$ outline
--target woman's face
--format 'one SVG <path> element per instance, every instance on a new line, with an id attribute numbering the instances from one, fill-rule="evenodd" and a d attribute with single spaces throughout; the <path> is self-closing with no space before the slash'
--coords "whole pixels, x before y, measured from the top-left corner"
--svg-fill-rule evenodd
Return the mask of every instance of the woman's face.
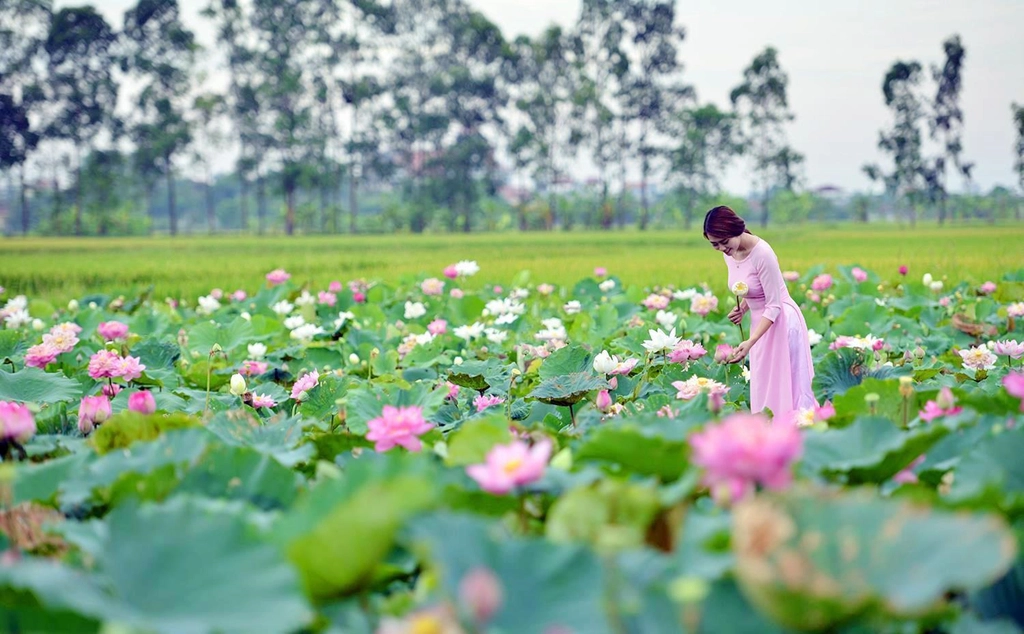
<path id="1" fill-rule="evenodd" d="M 740 245 L 740 236 L 736 236 L 731 238 L 725 238 L 709 235 L 708 238 L 710 244 L 714 249 L 727 255 L 731 255 L 736 252 Z"/>

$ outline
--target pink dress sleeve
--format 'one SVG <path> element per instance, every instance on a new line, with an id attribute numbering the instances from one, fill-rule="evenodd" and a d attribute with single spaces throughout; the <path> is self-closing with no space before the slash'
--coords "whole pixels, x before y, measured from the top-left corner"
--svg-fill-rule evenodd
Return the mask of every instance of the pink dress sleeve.
<path id="1" fill-rule="evenodd" d="M 785 286 L 780 267 L 773 251 L 769 249 L 763 249 L 752 255 L 757 258 L 752 264 L 762 286 L 765 298 L 765 306 L 761 315 L 774 323 L 777 319 L 782 309 L 782 290 Z"/>

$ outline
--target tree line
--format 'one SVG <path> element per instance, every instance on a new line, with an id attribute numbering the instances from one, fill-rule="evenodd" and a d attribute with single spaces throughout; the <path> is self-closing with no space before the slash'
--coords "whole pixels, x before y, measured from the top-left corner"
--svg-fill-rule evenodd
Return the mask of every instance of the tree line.
<path id="1" fill-rule="evenodd" d="M 492 227 L 498 214 L 520 229 L 570 227 L 575 223 L 608 229 L 631 224 L 646 230 L 670 200 L 678 220 L 689 227 L 700 204 L 719 193 L 723 172 L 736 161 L 747 161 L 762 226 L 778 211 L 800 209 L 803 155 L 788 143 L 786 127 L 794 118 L 788 102 L 789 80 L 775 48 L 766 46 L 744 70 L 725 107 L 701 100 L 685 75 L 679 49 L 687 36 L 671 0 L 585 0 L 571 28 L 552 26 L 537 36 L 508 39 L 495 24 L 462 0 L 209 0 L 201 15 L 216 30 L 216 47 L 205 51 L 183 21 L 177 0 L 141 0 L 125 12 L 121 24 L 110 24 L 91 4 L 54 10 L 51 0 L 7 0 L 0 9 L 0 166 L 17 192 L 17 211 L 8 221 L 8 231 L 101 235 L 161 231 L 179 234 L 185 195 L 191 231 L 202 208 L 206 230 L 352 232 L 368 230 L 461 231 Z M 970 180 L 971 163 L 963 156 L 960 99 L 965 48 L 956 35 L 944 42 L 944 61 L 927 72 L 919 62 L 896 62 L 884 77 L 883 96 L 893 115 L 892 127 L 880 133 L 879 147 L 891 165 L 867 165 L 864 172 L 884 186 L 879 196 L 913 221 L 923 207 L 936 208 L 945 220 L 952 174 Z M 597 174 L 583 191 L 565 191 L 569 176 L 580 159 L 594 166 Z M 1024 106 L 1012 106 L 1019 137 L 1015 164 L 1024 190 Z M 215 174 L 212 163 L 229 150 L 237 159 L 230 174 Z M 513 192 L 511 205 L 497 195 L 502 187 Z M 198 184 L 201 200 L 180 185 Z M 518 182 L 511 174 L 528 175 L 530 184 Z"/>

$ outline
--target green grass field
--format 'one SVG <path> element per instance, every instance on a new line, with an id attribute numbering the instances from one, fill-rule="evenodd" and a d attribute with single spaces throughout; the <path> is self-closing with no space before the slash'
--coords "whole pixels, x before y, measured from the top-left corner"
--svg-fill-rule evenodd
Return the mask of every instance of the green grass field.
<path id="1" fill-rule="evenodd" d="M 193 298 L 214 288 L 255 290 L 268 270 L 285 267 L 299 283 L 308 281 L 318 290 L 334 279 L 344 281 L 359 278 L 395 282 L 415 275 L 440 276 L 444 266 L 462 259 L 476 260 L 482 271 L 466 285 L 472 288 L 487 282 L 509 284 L 521 270 L 531 271 L 530 281 L 567 284 L 592 274 L 594 266 L 604 266 L 626 284 L 687 286 L 706 281 L 719 291 L 725 287 L 723 258 L 709 247 L 697 229 L 691 232 L 529 233 L 409 236 L 214 237 L 142 238 L 7 238 L 0 241 L 0 285 L 15 293 L 61 301 L 97 292 L 135 294 L 154 284 L 154 297 L 172 296 Z M 803 271 L 814 265 L 860 265 L 889 278 L 904 263 L 916 278 L 925 272 L 953 281 L 997 279 L 1024 266 L 1024 225 L 952 227 L 840 226 L 804 226 L 754 231 L 769 240 L 778 255 L 783 269 Z"/>

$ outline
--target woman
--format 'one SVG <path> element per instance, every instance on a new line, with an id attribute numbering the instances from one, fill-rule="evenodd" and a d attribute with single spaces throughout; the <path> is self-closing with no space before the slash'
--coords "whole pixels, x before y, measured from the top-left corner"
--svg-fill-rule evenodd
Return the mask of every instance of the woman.
<path id="1" fill-rule="evenodd" d="M 776 255 L 767 242 L 748 231 L 743 220 L 728 207 L 720 205 L 707 212 L 704 222 L 704 236 L 716 250 L 722 252 L 728 268 L 728 281 L 730 289 L 738 282 L 744 282 L 748 288 L 747 296 L 727 315 L 731 322 L 739 324 L 747 310 L 751 312 L 750 336 L 737 347 L 728 362 L 741 362 L 749 353 L 750 361 L 750 410 L 756 413 L 768 408 L 775 417 L 789 418 L 795 410 L 818 407 L 810 384 L 814 375 L 806 322 L 798 306 L 789 295 Z"/>

